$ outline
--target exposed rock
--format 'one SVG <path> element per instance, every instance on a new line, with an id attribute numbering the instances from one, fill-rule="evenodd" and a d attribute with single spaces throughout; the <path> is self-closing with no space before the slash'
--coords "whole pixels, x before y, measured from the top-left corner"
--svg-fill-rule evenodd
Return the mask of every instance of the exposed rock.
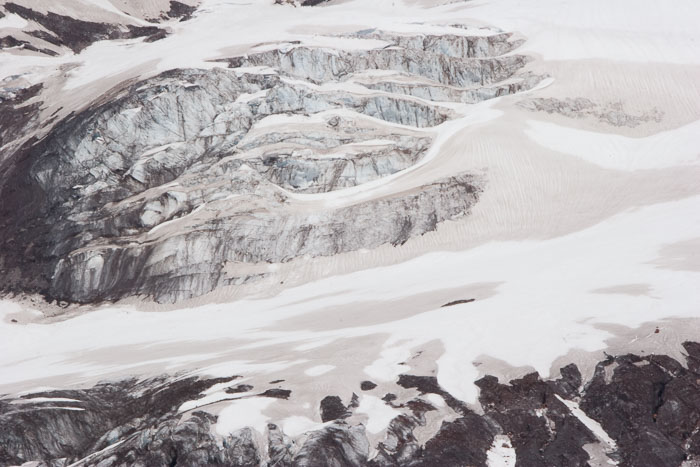
<path id="1" fill-rule="evenodd" d="M 480 401 L 486 414 L 497 422 L 508 435 L 515 450 L 519 465 L 585 465 L 589 457 L 583 446 L 597 441 L 579 419 L 572 415 L 568 407 L 556 397 L 556 386 L 551 382 L 541 381 L 535 372 L 521 379 L 512 381 L 507 385 L 498 384 L 495 378 L 487 377 L 476 383 L 481 389 Z"/>
<path id="2" fill-rule="evenodd" d="M 191 19 L 192 15 L 196 10 L 196 6 L 189 5 L 179 2 L 175 0 L 170 0 L 170 9 L 166 14 L 168 18 L 180 18 L 180 21 L 186 21 Z"/>
<path id="3" fill-rule="evenodd" d="M 643 357 L 632 355 L 613 357 L 599 364 L 592 380 L 587 386 L 581 402 L 581 407 L 592 418 L 598 421 L 605 430 L 618 444 L 623 464 L 639 466 L 678 466 L 685 460 L 700 460 L 700 388 L 697 368 L 692 367 L 692 361 L 700 356 L 696 343 L 684 343 L 686 350 L 689 354 L 689 370 L 670 357 L 653 355 Z M 606 381 L 604 368 L 616 364 L 610 380 Z"/>
<path id="4" fill-rule="evenodd" d="M 428 466 L 437 465 L 455 467 L 466 465 L 485 465 L 488 450 L 493 440 L 495 428 L 486 420 L 473 413 L 457 419 L 453 422 L 444 422 L 436 436 L 427 442 L 421 452 L 420 457 L 409 465 L 429 467 Z"/>
<path id="5" fill-rule="evenodd" d="M 330 1 L 328 0 L 275 0 L 275 4 L 285 5 L 300 6 L 314 6 Z"/>
<path id="6" fill-rule="evenodd" d="M 277 425 L 273 424 L 268 424 L 268 453 L 269 459 L 268 464 L 270 467 L 274 466 L 281 467 L 289 467 L 294 465 L 293 461 L 294 455 L 297 449 L 295 443 L 285 435 L 283 431 L 279 429 Z"/>
<path id="7" fill-rule="evenodd" d="M 17 134 L 24 128 L 30 127 L 37 124 L 37 112 L 43 102 L 26 103 L 26 102 L 40 94 L 42 87 L 41 83 L 36 85 L 6 93 L 0 94 L 0 148 L 14 139 L 15 139 Z M 0 157 L 0 168 L 6 160 Z"/>
<path id="8" fill-rule="evenodd" d="M 267 397 L 287 400 L 291 396 L 291 391 L 285 389 L 271 388 L 260 394 L 260 397 Z"/>
<path id="9" fill-rule="evenodd" d="M 370 447 L 363 426 L 350 426 L 343 422 L 337 422 L 320 430 L 309 433 L 308 438 L 294 459 L 294 465 L 299 467 L 354 466 L 362 466 L 366 465 Z"/>
<path id="10" fill-rule="evenodd" d="M 253 387 L 252 385 L 244 384 L 240 384 L 234 387 L 232 387 L 226 388 L 225 392 L 228 393 L 232 394 L 246 392 L 252 391 Z"/>
<path id="11" fill-rule="evenodd" d="M 456 300 L 448 302 L 440 306 L 443 307 L 447 307 L 462 304 L 470 303 L 475 301 L 475 299 L 458 299 L 460 300 Z"/>
<path id="12" fill-rule="evenodd" d="M 0 49 L 17 48 L 23 48 L 21 49 L 42 53 L 47 55 L 54 56 L 59 55 L 51 49 L 40 49 L 31 44 L 29 41 L 19 40 L 12 36 L 6 36 L 1 38 L 0 39 Z"/>
<path id="13" fill-rule="evenodd" d="M 444 423 L 423 445 L 416 439 L 415 430 L 426 425 L 427 413 L 435 413 L 436 407 L 419 397 L 397 404 L 397 397 L 385 398 L 393 408 L 402 412 L 390 422 L 384 437 L 372 446 L 362 424 L 348 417 L 359 404 L 356 395 L 346 408 L 338 396 L 328 396 L 321 401 L 321 420 L 327 425 L 291 439 L 274 423 L 268 424 L 265 436 L 247 427 L 223 436 L 215 434 L 216 416 L 201 410 L 186 413 L 179 410 L 184 402 L 198 399 L 206 388 L 238 378 L 207 380 L 165 377 L 148 380 L 102 383 L 85 390 L 58 390 L 32 394 L 17 398 L 0 398 L 0 465 L 39 461 L 49 465 L 90 465 L 113 466 L 141 465 L 348 466 L 486 466 L 487 454 L 496 441 L 514 447 L 518 465 L 535 466 L 593 465 L 592 452 L 601 455 L 594 462 L 641 466 L 691 466 L 700 459 L 700 375 L 695 364 L 700 358 L 700 344 L 685 343 L 689 369 L 669 357 L 625 355 L 607 359 L 599 364 L 592 380 L 583 386 L 579 371 L 574 364 L 562 368 L 559 380 L 543 380 L 535 373 L 503 385 L 490 375 L 478 381 L 483 415 L 478 415 L 443 389 L 432 376 L 400 375 L 395 390 L 414 389 L 423 394 L 439 394 L 457 415 L 456 419 Z M 612 375 L 606 380 L 606 368 L 615 365 Z"/>
<path id="14" fill-rule="evenodd" d="M 373 389 L 377 387 L 377 384 L 376 384 L 371 381 L 362 381 L 361 384 L 361 390 L 366 391 L 372 390 Z"/>
<path id="15" fill-rule="evenodd" d="M 51 44 L 58 46 L 62 45 L 61 39 L 55 35 L 43 30 L 34 30 L 30 31 L 27 31 L 27 34 L 31 35 Z"/>
<path id="16" fill-rule="evenodd" d="M 14 13 L 25 19 L 37 22 L 57 37 L 60 41 L 55 45 L 64 45 L 77 53 L 94 42 L 101 40 L 122 39 L 151 36 L 160 32 L 160 28 L 153 26 L 136 26 L 130 25 L 124 26 L 112 24 L 84 21 L 68 16 L 60 15 L 50 11 L 45 14 L 9 1 L 4 6 L 7 11 Z"/>
<path id="17" fill-rule="evenodd" d="M 413 430 L 420 425 L 418 418 L 413 416 L 405 415 L 401 415 L 392 420 L 387 431 L 386 439 L 377 446 L 378 454 L 371 460 L 370 465 L 377 466 L 409 465 L 420 453 L 421 447 L 413 434 Z"/>
<path id="18" fill-rule="evenodd" d="M 390 403 L 394 401 L 398 398 L 397 397 L 395 394 L 391 393 L 386 393 L 381 399 L 388 403 L 386 404 L 393 405 Z"/>
<path id="19" fill-rule="evenodd" d="M 426 443 L 424 447 L 408 465 L 426 466 L 433 465 L 458 466 L 463 465 L 485 465 L 486 455 L 495 435 L 498 431 L 498 426 L 488 419 L 481 417 L 468 408 L 465 404 L 455 398 L 439 385 L 436 378 L 431 376 L 417 376 L 404 374 L 399 377 L 397 384 L 405 388 L 414 388 L 423 394 L 431 393 L 439 395 L 444 399 L 448 406 L 462 416 L 451 422 L 444 422 L 436 435 Z"/>
<path id="20" fill-rule="evenodd" d="M 163 39 L 167 37 L 168 33 L 165 29 L 160 29 L 159 31 L 147 37 L 144 41 L 147 42 L 154 42 Z"/>
<path id="21" fill-rule="evenodd" d="M 420 376 L 403 374 L 399 376 L 397 384 L 402 387 L 407 389 L 414 388 L 422 394 L 436 394 L 443 397 L 448 406 L 459 413 L 471 413 L 467 406 L 443 389 L 439 384 L 436 377 L 432 376 Z"/>
<path id="22" fill-rule="evenodd" d="M 320 403 L 321 422 L 326 422 L 346 418 L 350 415 L 350 413 L 342 402 L 339 396 L 326 396 Z"/>

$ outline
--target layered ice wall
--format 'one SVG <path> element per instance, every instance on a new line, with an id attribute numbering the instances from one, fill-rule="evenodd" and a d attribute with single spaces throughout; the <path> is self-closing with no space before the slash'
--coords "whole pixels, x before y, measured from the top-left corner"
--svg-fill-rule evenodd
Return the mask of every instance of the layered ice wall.
<path id="1" fill-rule="evenodd" d="M 359 51 L 293 45 L 227 59 L 230 69 L 176 70 L 125 87 L 90 108 L 59 123 L 40 143 L 8 156 L 4 196 L 9 207 L 31 198 L 22 211 L 4 216 L 2 260 L 15 279 L 2 285 L 7 290 L 42 293 L 50 298 L 72 302 L 90 302 L 142 295 L 169 302 L 201 295 L 223 285 L 244 283 L 257 275 L 248 265 L 278 263 L 302 256 L 326 256 L 388 244 L 399 245 L 411 237 L 434 230 L 439 223 L 468 214 L 486 181 L 465 171 L 377 199 L 328 208 L 321 200 L 307 201 L 303 193 L 326 193 L 379 179 L 414 166 L 429 150 L 440 125 L 464 111 L 464 105 L 532 88 L 542 77 L 521 71 L 528 58 L 511 53 L 521 42 L 511 40 L 509 34 L 470 36 L 399 35 L 375 31 L 348 36 L 351 41 L 378 40 L 382 47 Z"/>

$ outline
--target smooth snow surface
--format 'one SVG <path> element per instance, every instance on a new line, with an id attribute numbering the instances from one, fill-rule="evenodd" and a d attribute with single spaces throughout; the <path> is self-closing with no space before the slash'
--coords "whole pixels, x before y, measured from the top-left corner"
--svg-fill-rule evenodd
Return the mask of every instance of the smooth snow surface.
<path id="1" fill-rule="evenodd" d="M 505 435 L 496 435 L 491 448 L 487 453 L 487 467 L 515 467 L 516 463 L 516 453 L 514 448 L 513 448 L 509 437 Z"/>
<path id="2" fill-rule="evenodd" d="M 257 398 L 243 399 L 234 401 L 220 412 L 216 427 L 216 431 L 219 435 L 226 436 L 234 432 L 247 427 L 251 427 L 260 433 L 264 433 L 269 417 L 263 415 L 262 411 L 275 402 L 275 399 Z"/>
<path id="3" fill-rule="evenodd" d="M 307 417 L 299 416 L 294 416 L 286 418 L 282 422 L 282 429 L 287 436 L 296 437 L 302 434 L 317 430 L 323 428 L 326 424 L 313 421 Z"/>
<path id="4" fill-rule="evenodd" d="M 10 14 L 6 14 L 4 17 L 0 18 L 0 30 L 5 29 L 20 29 L 25 27 L 29 24 L 25 19 L 16 14 L 12 13 Z"/>
<path id="5" fill-rule="evenodd" d="M 661 132 L 646 137 L 636 138 L 612 134 L 599 133 L 567 127 L 547 122 L 537 121 L 529 121 L 526 134 L 535 142 L 557 151 L 570 154 L 605 168 L 621 170 L 638 170 L 660 168 L 700 163 L 700 120 L 674 130 Z"/>
<path id="6" fill-rule="evenodd" d="M 328 372 L 331 371 L 336 368 L 334 365 L 320 365 L 312 367 L 304 371 L 304 373 L 310 376 L 319 376 Z"/>
<path id="7" fill-rule="evenodd" d="M 390 422 L 397 416 L 401 414 L 402 412 L 391 407 L 382 400 L 375 396 L 363 395 L 360 400 L 360 403 L 356 410 L 356 413 L 365 414 L 368 418 L 366 428 L 369 433 L 376 434 L 382 432 L 388 427 Z"/>

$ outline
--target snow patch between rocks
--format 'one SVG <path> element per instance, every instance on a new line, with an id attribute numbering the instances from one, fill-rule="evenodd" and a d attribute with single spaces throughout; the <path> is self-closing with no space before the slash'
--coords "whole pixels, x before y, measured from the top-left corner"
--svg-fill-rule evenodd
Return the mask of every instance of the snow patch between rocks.
<path id="1" fill-rule="evenodd" d="M 247 427 L 251 427 L 261 434 L 265 433 L 266 427 L 270 418 L 261 412 L 277 401 L 269 398 L 248 398 L 234 401 L 220 412 L 216 427 L 216 431 L 219 435 L 226 436 L 234 432 Z"/>
<path id="2" fill-rule="evenodd" d="M 402 413 L 402 412 L 389 406 L 383 401 L 377 397 L 368 395 L 363 395 L 356 412 L 367 415 L 368 419 L 366 427 L 367 431 L 373 434 L 380 433 L 386 429 L 394 418 Z"/>
<path id="3" fill-rule="evenodd" d="M 559 395 L 555 395 L 558 399 L 568 407 L 573 415 L 577 418 L 602 442 L 608 445 L 611 451 L 617 449 L 616 443 L 605 431 L 600 424 L 600 423 L 592 419 L 581 410 L 578 403 L 561 398 Z"/>
<path id="4" fill-rule="evenodd" d="M 505 435 L 496 435 L 492 445 L 487 454 L 487 467 L 516 467 L 516 452 L 512 445 L 509 437 Z"/>

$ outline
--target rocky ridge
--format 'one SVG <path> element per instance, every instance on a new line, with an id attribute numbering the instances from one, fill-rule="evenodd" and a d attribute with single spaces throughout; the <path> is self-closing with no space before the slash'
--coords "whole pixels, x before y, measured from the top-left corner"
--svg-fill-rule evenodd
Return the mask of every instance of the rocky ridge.
<path id="1" fill-rule="evenodd" d="M 264 388 L 238 383 L 240 377 L 210 379 L 182 376 L 104 383 L 86 389 L 37 392 L 18 397 L 0 398 L 0 464 L 7 465 L 36 461 L 39 466 L 205 465 L 266 466 L 429 466 L 491 465 L 499 459 L 512 465 L 552 466 L 603 465 L 673 467 L 697 465 L 700 455 L 700 343 L 686 342 L 687 361 L 683 364 L 664 355 L 612 355 L 598 364 L 593 378 L 585 383 L 574 363 L 562 368 L 559 379 L 543 380 L 536 372 L 504 384 L 489 375 L 478 381 L 482 413 L 478 413 L 442 389 L 433 376 L 403 374 L 394 382 L 395 393 L 379 393 L 376 384 L 366 381 L 353 390 L 347 406 L 338 395 L 329 395 L 319 402 L 317 416 L 322 425 L 292 438 L 271 421 L 262 433 L 248 426 L 224 435 L 217 433 L 219 401 L 259 398 L 276 399 L 278 404 L 295 404 L 295 392 L 284 389 L 284 381 L 273 381 Z M 359 398 L 373 395 L 398 412 L 373 445 L 363 416 L 357 413 Z M 435 432 L 422 432 L 433 413 L 442 421 Z M 214 391 L 221 391 L 226 396 L 206 404 Z"/>
<path id="2" fill-rule="evenodd" d="M 189 0 L 185 3 L 174 0 L 164 0 L 152 1 L 145 5 L 141 2 L 120 2 L 79 6 L 82 10 L 76 10 L 76 5 L 64 0 L 56 1 L 46 5 L 34 4 L 27 0 L 5 1 L 0 7 L 0 16 L 13 15 L 28 23 L 23 28 L 8 28 L 8 34 L 0 37 L 0 48 L 51 56 L 56 56 L 72 52 L 77 54 L 96 41 L 142 38 L 147 41 L 154 41 L 166 37 L 168 29 L 157 24 L 174 20 L 183 21 L 190 19 L 196 10 L 196 2 Z M 121 10 L 123 15 L 116 14 Z"/>

